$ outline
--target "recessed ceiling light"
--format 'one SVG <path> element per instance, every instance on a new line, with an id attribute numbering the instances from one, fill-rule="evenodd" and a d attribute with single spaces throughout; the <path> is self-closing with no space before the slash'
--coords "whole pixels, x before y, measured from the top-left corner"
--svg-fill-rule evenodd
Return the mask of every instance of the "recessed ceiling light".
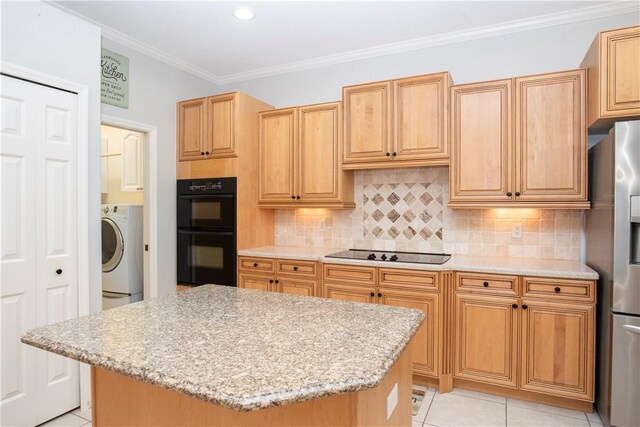
<path id="1" fill-rule="evenodd" d="M 236 9 L 233 13 L 233 16 L 238 19 L 241 20 L 252 20 L 255 16 L 255 14 L 249 9 L 244 7 Z"/>

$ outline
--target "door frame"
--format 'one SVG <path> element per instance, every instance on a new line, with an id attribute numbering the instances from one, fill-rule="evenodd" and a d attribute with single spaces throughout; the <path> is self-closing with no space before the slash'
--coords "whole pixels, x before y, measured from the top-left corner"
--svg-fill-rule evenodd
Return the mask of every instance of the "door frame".
<path id="1" fill-rule="evenodd" d="M 78 221 L 77 248 L 78 306 L 78 316 L 90 315 L 90 292 L 91 286 L 89 251 L 89 204 L 88 200 L 89 190 L 89 161 L 89 90 L 88 86 L 24 67 L 2 61 L 1 66 L 2 74 L 67 91 L 77 94 L 77 171 L 77 217 Z M 91 378 L 89 365 L 80 364 L 79 372 L 80 400 L 81 409 L 85 410 L 91 408 Z M 101 288 L 101 277 L 96 284 Z"/>
<path id="2" fill-rule="evenodd" d="M 101 114 L 101 124 L 139 132 L 145 134 L 143 145 L 144 168 L 143 189 L 143 216 L 144 244 L 149 244 L 148 259 L 148 275 L 143 275 L 143 296 L 145 300 L 158 297 L 158 255 L 157 214 L 158 210 L 157 201 L 157 182 L 158 178 L 157 161 L 157 127 L 152 125 L 108 115 Z M 144 263 L 147 257 L 143 257 Z"/>

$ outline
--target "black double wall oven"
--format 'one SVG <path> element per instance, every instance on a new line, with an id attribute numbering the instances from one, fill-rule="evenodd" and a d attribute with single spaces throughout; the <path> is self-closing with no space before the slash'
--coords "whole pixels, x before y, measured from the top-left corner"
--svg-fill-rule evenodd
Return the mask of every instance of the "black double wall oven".
<path id="1" fill-rule="evenodd" d="M 202 179 L 177 180 L 177 278 L 179 284 L 191 285 L 214 284 L 236 286 L 236 202 L 237 178 L 208 178 Z"/>

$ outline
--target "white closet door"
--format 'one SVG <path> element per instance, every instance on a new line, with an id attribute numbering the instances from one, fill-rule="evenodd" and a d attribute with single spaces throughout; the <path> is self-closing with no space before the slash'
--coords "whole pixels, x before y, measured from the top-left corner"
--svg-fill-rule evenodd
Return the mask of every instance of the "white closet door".
<path id="1" fill-rule="evenodd" d="M 37 107 L 36 184 L 36 223 L 37 302 L 36 306 L 38 326 L 54 323 L 78 317 L 77 243 L 77 95 L 68 92 L 42 87 Z M 37 372 L 39 397 L 38 414 L 42 422 L 58 415 L 61 409 L 70 410 L 79 405 L 79 371 L 78 362 L 43 351 L 38 351 Z"/>
<path id="2" fill-rule="evenodd" d="M 0 262 L 2 269 L 2 282 L 0 290 L 2 327 L 2 388 L 0 405 L 1 425 L 35 425 L 79 406 L 79 363 L 19 343 L 19 338 L 27 329 L 76 317 L 78 312 L 77 255 L 77 98 L 74 94 L 2 76 L 2 145 L 1 149 L 2 203 L 1 211 L 2 251 Z"/>
<path id="3" fill-rule="evenodd" d="M 1 179 L 0 206 L 0 232 L 1 236 L 0 257 L 0 318 L 1 322 L 0 371 L 0 425 L 37 425 L 36 404 L 36 349 L 21 343 L 19 339 L 26 330 L 36 327 L 36 302 L 35 199 L 35 165 L 37 85 L 2 76 L 0 139 L 0 175 Z"/>

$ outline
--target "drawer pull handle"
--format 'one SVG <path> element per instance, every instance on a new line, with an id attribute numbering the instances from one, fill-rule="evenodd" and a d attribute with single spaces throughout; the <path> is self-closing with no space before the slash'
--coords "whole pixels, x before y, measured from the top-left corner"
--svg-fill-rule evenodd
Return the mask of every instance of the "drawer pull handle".
<path id="1" fill-rule="evenodd" d="M 488 287 L 489 285 L 490 284 L 486 281 L 482 283 L 484 284 L 483 285 L 484 287 Z"/>
<path id="2" fill-rule="evenodd" d="M 298 271 L 298 267 L 296 266 L 294 266 L 293 269 L 293 271 Z"/>
<path id="3" fill-rule="evenodd" d="M 370 292 L 370 296 L 373 297 L 375 296 L 375 293 L 374 292 Z"/>
<path id="4" fill-rule="evenodd" d="M 524 304 L 522 305 L 522 309 L 526 310 L 528 307 L 528 305 Z"/>
<path id="5" fill-rule="evenodd" d="M 513 309 L 517 309 L 518 308 L 518 304 L 514 303 L 513 302 L 512 307 Z"/>
<path id="6" fill-rule="evenodd" d="M 258 263 L 254 263 L 253 266 L 257 268 L 258 267 Z"/>
<path id="7" fill-rule="evenodd" d="M 561 288 L 559 287 L 555 287 L 554 291 L 557 293 L 559 293 L 561 290 Z"/>

